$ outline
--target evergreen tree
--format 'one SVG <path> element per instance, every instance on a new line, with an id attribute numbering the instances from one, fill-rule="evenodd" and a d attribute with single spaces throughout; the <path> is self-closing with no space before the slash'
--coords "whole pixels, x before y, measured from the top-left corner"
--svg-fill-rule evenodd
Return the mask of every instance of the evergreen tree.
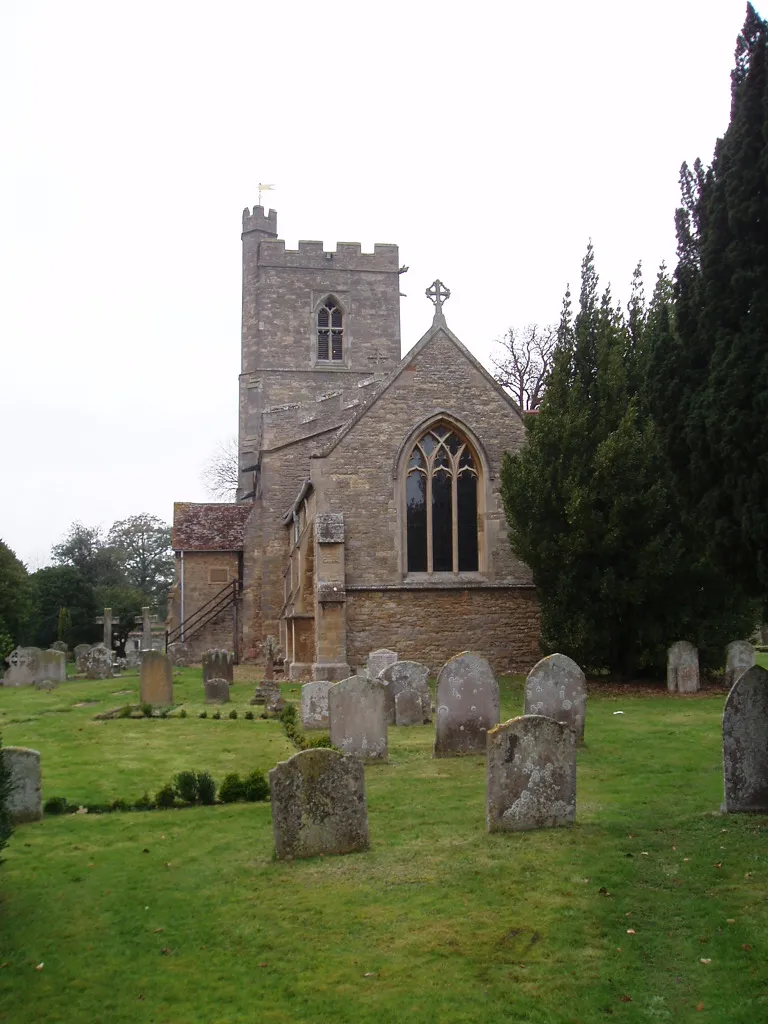
<path id="1" fill-rule="evenodd" d="M 39 570 L 30 576 L 33 598 L 33 609 L 30 622 L 29 640 L 41 647 L 47 647 L 58 638 L 60 613 L 62 608 L 68 609 L 70 620 L 69 636 L 62 637 L 71 647 L 84 642 L 95 642 L 99 636 L 99 628 L 94 621 L 100 610 L 94 588 L 78 571 L 70 566 L 53 566 Z"/>
<path id="2" fill-rule="evenodd" d="M 30 610 L 30 592 L 29 579 L 26 568 L 7 545 L 0 540 L 0 634 L 3 638 L 0 642 L 0 658 L 5 657 L 23 638 Z"/>

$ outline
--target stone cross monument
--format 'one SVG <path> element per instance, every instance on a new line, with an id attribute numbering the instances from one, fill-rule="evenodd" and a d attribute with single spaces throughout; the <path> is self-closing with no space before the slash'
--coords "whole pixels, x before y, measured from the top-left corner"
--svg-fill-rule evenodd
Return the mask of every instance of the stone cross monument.
<path id="1" fill-rule="evenodd" d="M 104 614 L 95 620 L 97 624 L 103 624 L 103 641 L 104 647 L 108 650 L 112 650 L 112 625 L 121 623 L 119 617 L 112 618 L 112 608 L 104 608 Z"/>
<path id="2" fill-rule="evenodd" d="M 152 625 L 157 623 L 157 616 L 151 614 L 150 606 L 142 606 L 142 617 L 136 616 L 134 620 L 135 624 L 142 623 L 142 639 L 141 650 L 152 650 Z"/>

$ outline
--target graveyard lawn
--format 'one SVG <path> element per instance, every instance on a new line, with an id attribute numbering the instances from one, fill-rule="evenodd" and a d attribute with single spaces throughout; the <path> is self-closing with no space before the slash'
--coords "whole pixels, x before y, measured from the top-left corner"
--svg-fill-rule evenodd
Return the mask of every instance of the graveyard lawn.
<path id="1" fill-rule="evenodd" d="M 54 816 L 16 829 L 0 872 L 0 1022 L 258 1022 L 262 1024 L 396 1022 L 479 1022 L 712 1021 L 742 1024 L 768 1019 L 768 818 L 718 814 L 722 793 L 720 729 L 724 692 L 705 691 L 692 697 L 612 691 L 603 697 L 590 689 L 584 747 L 578 750 L 577 817 L 573 827 L 512 834 L 486 833 L 484 757 L 432 759 L 433 725 L 389 729 L 389 763 L 366 766 L 371 852 L 276 863 L 269 804 L 243 804 L 165 811 Z M 155 792 L 180 769 L 210 770 L 219 783 L 227 771 L 265 770 L 294 752 L 278 722 L 243 719 L 254 684 L 236 683 L 220 720 L 200 720 L 203 690 L 199 668 L 175 674 L 173 696 L 189 710 L 188 718 L 94 721 L 94 714 L 138 699 L 138 677 L 64 684 L 54 691 L 1 690 L 3 743 L 33 747 L 42 753 L 44 799 L 63 794 L 72 803 L 98 803 Z M 523 709 L 523 679 L 501 680 L 502 721 Z M 298 702 L 299 686 L 282 685 L 284 697 Z"/>

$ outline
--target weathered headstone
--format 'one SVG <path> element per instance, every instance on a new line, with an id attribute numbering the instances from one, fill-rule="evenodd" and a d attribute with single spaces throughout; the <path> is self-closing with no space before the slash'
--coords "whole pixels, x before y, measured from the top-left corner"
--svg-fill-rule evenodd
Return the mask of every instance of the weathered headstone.
<path id="1" fill-rule="evenodd" d="M 33 685 L 37 677 L 38 663 L 38 657 L 42 652 L 37 648 L 32 648 L 16 647 L 8 657 L 9 666 L 4 675 L 3 686 L 20 686 Z"/>
<path id="2" fill-rule="evenodd" d="M 209 679 L 225 679 L 230 685 L 233 681 L 234 654 L 224 649 L 209 649 L 203 654 L 202 661 L 203 682 Z"/>
<path id="3" fill-rule="evenodd" d="M 723 746 L 724 796 L 723 810 L 727 813 L 751 812 L 768 815 L 768 671 L 759 666 L 752 666 L 738 679 L 729 692 L 724 709 L 722 725 Z"/>
<path id="4" fill-rule="evenodd" d="M 22 747 L 7 746 L 2 748 L 1 752 L 10 777 L 10 792 L 7 804 L 12 823 L 21 823 L 42 820 L 42 796 L 40 755 L 37 751 Z"/>
<path id="5" fill-rule="evenodd" d="M 87 662 L 86 663 L 87 654 L 90 649 L 91 645 L 87 644 L 80 644 L 75 646 L 74 651 L 74 655 L 77 674 L 83 674 L 86 672 Z"/>
<path id="6" fill-rule="evenodd" d="M 51 682 L 58 683 L 66 681 L 66 657 L 63 652 L 56 650 L 44 650 L 37 657 L 37 668 L 34 682 Z"/>
<path id="7" fill-rule="evenodd" d="M 366 760 L 386 760 L 388 751 L 384 686 L 377 680 L 367 680 L 355 675 L 331 686 L 328 692 L 330 736 L 332 744 L 346 754 L 351 754 Z"/>
<path id="8" fill-rule="evenodd" d="M 357 758 L 348 757 L 330 749 L 316 748 L 299 752 L 286 761 L 280 762 L 269 773 L 271 804 L 276 855 L 278 859 L 301 858 L 368 850 L 369 836 L 363 764 Z"/>
<path id="9" fill-rule="evenodd" d="M 569 824 L 574 820 L 576 805 L 576 733 L 566 725 L 541 715 L 524 715 L 493 728 L 488 732 L 486 807 L 486 827 L 489 832 L 514 831 Z"/>
<path id="10" fill-rule="evenodd" d="M 194 657 L 191 649 L 187 643 L 183 642 L 178 642 L 168 645 L 167 654 L 173 667 L 187 667 L 193 664 Z"/>
<path id="11" fill-rule="evenodd" d="M 97 644 L 90 648 L 86 655 L 86 668 L 85 673 L 87 678 L 91 680 L 112 678 L 113 670 L 112 651 L 107 649 L 103 644 Z"/>
<path id="12" fill-rule="evenodd" d="M 50 649 L 58 651 L 64 653 L 65 657 L 68 653 L 68 645 L 63 641 L 57 640 L 50 645 Z"/>
<path id="13" fill-rule="evenodd" d="M 204 681 L 205 703 L 224 703 L 229 702 L 230 698 L 229 682 L 224 679 L 211 678 Z"/>
<path id="14" fill-rule="evenodd" d="M 485 752 L 487 731 L 499 723 L 500 707 L 499 688 L 491 666 L 484 657 L 470 652 L 464 652 L 449 660 L 441 669 L 437 679 L 436 692 L 436 718 L 434 757 L 452 756 L 466 753 Z"/>
<path id="15" fill-rule="evenodd" d="M 669 693 L 691 694 L 699 691 L 699 672 L 698 649 L 688 641 L 678 641 L 669 646 L 667 661 L 667 685 Z"/>
<path id="16" fill-rule="evenodd" d="M 301 716 L 303 729 L 326 729 L 329 725 L 328 692 L 333 683 L 326 681 L 313 681 L 301 686 Z"/>
<path id="17" fill-rule="evenodd" d="M 395 725 L 400 726 L 412 726 L 425 724 L 423 694 L 415 690 L 400 690 L 395 696 Z"/>
<path id="18" fill-rule="evenodd" d="M 378 677 L 385 687 L 385 703 L 389 725 L 395 724 L 395 702 L 396 694 L 403 690 L 414 690 L 422 694 L 426 717 L 426 721 L 431 721 L 431 697 L 427 681 L 429 673 L 428 666 L 412 661 L 405 660 L 394 662 L 382 670 Z"/>
<path id="19" fill-rule="evenodd" d="M 160 651 L 144 651 L 142 655 L 140 674 L 140 702 L 155 705 L 167 705 L 173 703 L 172 665 L 169 657 Z"/>
<path id="20" fill-rule="evenodd" d="M 371 679 L 376 679 L 381 671 L 387 667 L 398 661 L 398 655 L 396 652 L 386 649 L 380 649 L 373 652 L 369 653 L 367 665 L 368 674 Z"/>
<path id="21" fill-rule="evenodd" d="M 140 666 L 142 657 L 142 652 L 134 648 L 126 652 L 126 667 L 132 669 Z"/>
<path id="22" fill-rule="evenodd" d="M 585 675 L 576 662 L 561 654 L 553 654 L 541 659 L 533 668 L 526 679 L 524 702 L 524 715 L 544 715 L 567 726 L 576 733 L 577 742 L 582 743 L 584 738 L 587 692 Z"/>
<path id="23" fill-rule="evenodd" d="M 730 688 L 748 669 L 755 665 L 756 654 L 754 646 L 750 642 L 740 640 L 729 643 L 727 647 L 727 654 L 725 676 L 726 685 Z"/>

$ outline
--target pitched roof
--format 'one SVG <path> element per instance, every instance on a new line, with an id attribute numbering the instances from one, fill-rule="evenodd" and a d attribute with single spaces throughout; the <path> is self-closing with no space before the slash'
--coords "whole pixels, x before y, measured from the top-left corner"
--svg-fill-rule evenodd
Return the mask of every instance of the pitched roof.
<path id="1" fill-rule="evenodd" d="M 245 525 L 253 506 L 248 503 L 207 503 L 175 502 L 172 535 L 172 548 L 177 551 L 209 551 L 213 550 L 232 551 L 241 551 L 244 546 Z"/>

